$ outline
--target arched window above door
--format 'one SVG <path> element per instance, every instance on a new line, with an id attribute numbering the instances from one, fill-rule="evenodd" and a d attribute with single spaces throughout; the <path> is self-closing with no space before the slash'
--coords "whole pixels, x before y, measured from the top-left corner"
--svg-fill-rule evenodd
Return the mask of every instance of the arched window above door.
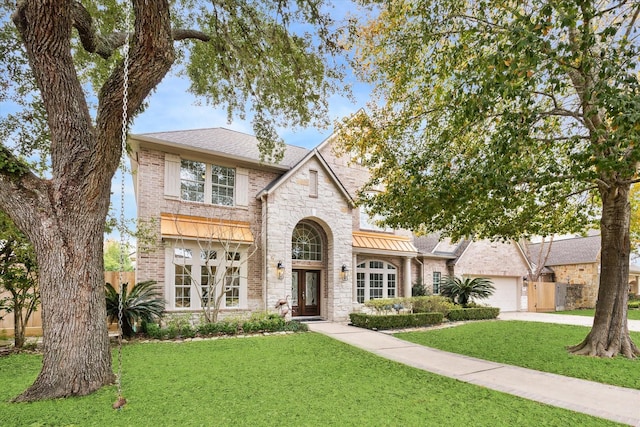
<path id="1" fill-rule="evenodd" d="M 320 261 L 322 260 L 322 240 L 318 231 L 312 226 L 306 223 L 299 223 L 295 228 L 292 235 L 292 259 L 297 260 Z"/>

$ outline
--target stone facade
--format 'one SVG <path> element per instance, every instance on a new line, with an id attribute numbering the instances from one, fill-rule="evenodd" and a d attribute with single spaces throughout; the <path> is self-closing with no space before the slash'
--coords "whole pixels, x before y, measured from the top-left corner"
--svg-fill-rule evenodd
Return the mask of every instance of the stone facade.
<path id="1" fill-rule="evenodd" d="M 591 263 L 587 264 L 573 264 L 553 266 L 553 269 L 556 283 L 567 283 L 567 293 L 565 305 L 565 309 L 569 310 L 587 308 L 594 308 L 596 303 L 599 285 L 599 263 Z"/>

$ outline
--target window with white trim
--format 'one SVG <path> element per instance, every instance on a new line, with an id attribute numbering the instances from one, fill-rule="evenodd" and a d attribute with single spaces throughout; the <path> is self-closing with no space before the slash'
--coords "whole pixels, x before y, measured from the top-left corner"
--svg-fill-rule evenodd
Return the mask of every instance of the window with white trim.
<path id="1" fill-rule="evenodd" d="M 440 272 L 433 271 L 433 286 L 432 291 L 433 289 L 433 294 L 440 294 L 441 274 Z"/>
<path id="2" fill-rule="evenodd" d="M 195 242 L 186 242 L 177 247 L 167 249 L 168 262 L 167 267 L 171 273 L 167 276 L 173 279 L 168 281 L 167 285 L 168 309 L 202 309 L 208 306 L 213 306 L 217 298 L 221 298 L 220 308 L 245 308 L 247 304 L 247 270 L 246 261 L 247 255 L 245 251 L 226 252 L 222 246 L 218 248 L 204 250 Z"/>
<path id="3" fill-rule="evenodd" d="M 358 264 L 356 274 L 356 294 L 357 302 L 363 303 L 367 300 L 381 298 L 393 298 L 397 297 L 397 271 L 396 267 L 389 263 L 377 260 L 372 260 Z"/>
<path id="4" fill-rule="evenodd" d="M 233 168 L 189 160 L 182 159 L 180 165 L 180 196 L 182 200 L 220 205 L 231 206 L 235 205 L 235 200 L 236 170 Z"/>
<path id="5" fill-rule="evenodd" d="M 299 223 L 295 228 L 292 235 L 292 259 L 297 260 L 318 261 L 322 261 L 322 239 L 318 231 L 311 225 L 304 223 Z"/>

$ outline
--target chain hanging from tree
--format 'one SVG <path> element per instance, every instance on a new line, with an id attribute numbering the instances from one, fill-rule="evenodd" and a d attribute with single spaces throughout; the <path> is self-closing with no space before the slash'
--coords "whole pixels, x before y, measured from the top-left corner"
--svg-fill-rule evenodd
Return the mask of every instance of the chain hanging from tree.
<path id="1" fill-rule="evenodd" d="M 129 48 L 131 33 L 131 9 L 129 1 L 125 0 L 124 6 L 125 10 L 126 40 L 124 44 L 123 57 L 123 87 L 122 110 L 121 145 L 120 174 L 121 174 L 120 187 L 120 214 L 118 223 L 118 227 L 120 238 L 120 257 L 119 280 L 120 286 L 118 300 L 118 341 L 117 364 L 116 382 L 117 390 L 117 399 L 112 406 L 115 409 L 120 409 L 126 404 L 126 400 L 123 396 L 122 391 L 122 360 L 123 292 L 124 288 L 129 283 L 123 283 L 124 279 L 124 275 L 125 253 L 127 249 L 125 214 L 125 176 L 127 168 L 125 163 L 127 150 L 126 146 L 128 122 L 128 106 Z"/>

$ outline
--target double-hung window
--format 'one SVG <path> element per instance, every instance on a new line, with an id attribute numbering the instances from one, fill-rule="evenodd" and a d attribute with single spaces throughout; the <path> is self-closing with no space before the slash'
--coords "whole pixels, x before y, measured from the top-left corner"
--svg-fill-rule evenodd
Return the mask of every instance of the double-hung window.
<path id="1" fill-rule="evenodd" d="M 180 165 L 180 194 L 182 200 L 220 205 L 231 206 L 235 205 L 235 196 L 236 170 L 233 168 L 189 160 L 182 159 Z"/>

